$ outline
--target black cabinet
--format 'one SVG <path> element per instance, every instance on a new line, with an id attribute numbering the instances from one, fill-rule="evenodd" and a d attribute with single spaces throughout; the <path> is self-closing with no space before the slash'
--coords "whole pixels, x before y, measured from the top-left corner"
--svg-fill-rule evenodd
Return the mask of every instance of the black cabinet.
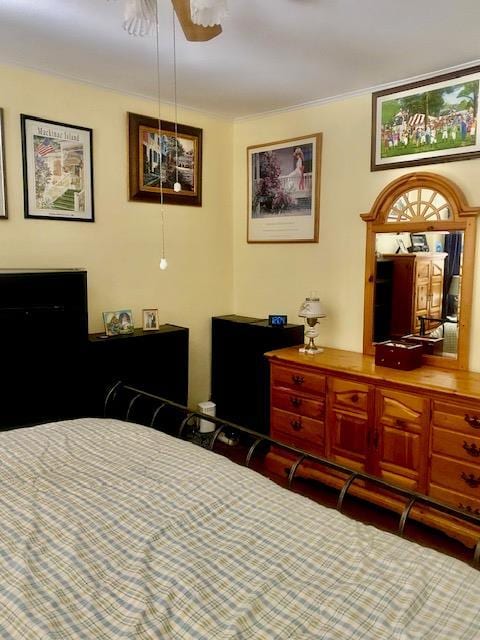
<path id="1" fill-rule="evenodd" d="M 211 398 L 216 404 L 216 412 L 217 416 L 262 433 L 269 433 L 269 368 L 264 353 L 274 349 L 303 344 L 304 340 L 304 325 L 270 326 L 267 320 L 235 315 L 227 315 L 212 318 L 212 373 Z"/>
<path id="2" fill-rule="evenodd" d="M 135 330 L 134 334 L 101 339 L 99 334 L 88 335 L 87 291 L 87 272 L 80 269 L 48 270 L 0 270 L 0 323 L 2 372 L 0 390 L 0 430 L 77 417 L 102 415 L 105 390 L 115 381 L 120 380 L 182 404 L 187 404 L 188 388 L 188 329 L 165 324 L 154 331 Z"/>
<path id="3" fill-rule="evenodd" d="M 95 416 L 102 415 L 105 392 L 112 384 L 118 380 L 186 406 L 188 398 L 188 351 L 189 329 L 167 324 L 154 331 L 150 330 L 135 329 L 134 333 L 105 338 L 105 334 L 91 334 L 88 339 L 89 391 L 85 413 Z"/>
<path id="4" fill-rule="evenodd" d="M 76 416 L 80 410 L 81 395 L 78 390 L 83 381 L 85 343 L 87 339 L 87 275 L 85 270 L 0 270 L 0 331 L 1 339 L 2 383 L 0 389 L 0 430 Z"/>

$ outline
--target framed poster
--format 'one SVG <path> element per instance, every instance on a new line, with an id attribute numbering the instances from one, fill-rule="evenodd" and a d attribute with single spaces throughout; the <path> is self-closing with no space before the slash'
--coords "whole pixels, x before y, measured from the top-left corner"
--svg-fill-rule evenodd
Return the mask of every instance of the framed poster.
<path id="1" fill-rule="evenodd" d="M 202 129 L 161 120 L 161 131 L 158 119 L 128 112 L 129 142 L 129 200 L 160 203 L 161 199 L 167 204 L 177 204 L 191 206 L 202 206 Z M 178 190 L 174 188 L 176 183 L 180 186 Z"/>
<path id="2" fill-rule="evenodd" d="M 480 139 L 478 127 L 480 66 L 476 66 L 397 87 L 372 93 L 372 128 L 371 171 L 399 167 L 403 167 L 469 159 L 480 156 Z"/>
<path id="3" fill-rule="evenodd" d="M 92 137 L 92 129 L 42 119 L 32 116 L 21 114 L 23 167 L 25 218 L 68 220 L 90 222 L 94 222 L 93 187 Z"/>
<path id="4" fill-rule="evenodd" d="M 248 214 L 247 235 L 247 242 L 254 243 L 318 242 L 321 155 L 322 133 L 317 133 L 308 136 L 279 141 L 266 144 L 247 147 L 248 198 L 247 203 Z"/>
<path id="5" fill-rule="evenodd" d="M 4 144 L 3 110 L 0 107 L 0 219 L 5 219 L 8 217 L 6 195 L 5 167 Z"/>

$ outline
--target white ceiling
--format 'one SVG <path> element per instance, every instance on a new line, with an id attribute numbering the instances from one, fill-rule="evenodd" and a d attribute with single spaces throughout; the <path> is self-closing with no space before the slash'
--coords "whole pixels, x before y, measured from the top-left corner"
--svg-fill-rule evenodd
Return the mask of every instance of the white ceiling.
<path id="1" fill-rule="evenodd" d="M 220 36 L 206 43 L 188 43 L 177 26 L 177 95 L 179 104 L 231 117 L 237 117 L 285 108 L 367 90 L 475 62 L 480 58 L 480 0 L 228 0 L 229 13 Z M 0 0 L 0 62 L 17 64 L 118 90 L 156 98 L 154 35 L 140 39 L 129 35 L 122 29 L 123 0 Z M 162 76 L 161 100 L 173 102 L 172 14 L 170 0 L 160 0 Z"/>

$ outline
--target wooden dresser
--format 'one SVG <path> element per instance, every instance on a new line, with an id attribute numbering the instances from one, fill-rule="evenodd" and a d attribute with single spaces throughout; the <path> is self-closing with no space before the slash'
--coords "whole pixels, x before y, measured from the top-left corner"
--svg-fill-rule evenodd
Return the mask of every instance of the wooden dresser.
<path id="1" fill-rule="evenodd" d="M 353 469 L 359 469 L 393 483 L 430 496 L 449 505 L 480 515 L 480 374 L 462 371 L 446 370 L 426 366 L 409 372 L 376 366 L 373 356 L 339 350 L 329 349 L 314 356 L 299 353 L 296 347 L 266 353 L 271 369 L 271 434 L 273 438 L 306 451 L 323 456 Z M 431 514 L 424 508 L 417 508 L 413 517 L 438 527 L 469 545 L 473 543 L 471 531 L 457 520 Z M 386 495 L 374 495 L 364 484 L 351 491 L 383 506 L 399 510 L 398 500 Z M 339 487 L 343 481 L 330 472 L 304 464 L 301 471 L 305 475 L 317 475 L 328 484 Z M 269 454 L 269 464 L 287 473 L 292 461 L 275 450 Z"/>
<path id="2" fill-rule="evenodd" d="M 384 255 L 384 259 L 391 260 L 393 264 L 392 283 L 392 294 L 390 335 L 399 337 L 409 333 L 418 333 L 420 329 L 419 315 L 431 318 L 440 318 L 442 314 L 443 286 L 444 276 L 444 264 L 447 253 L 412 253 L 407 254 Z M 427 330 L 430 326 L 428 320 L 425 327 Z"/>

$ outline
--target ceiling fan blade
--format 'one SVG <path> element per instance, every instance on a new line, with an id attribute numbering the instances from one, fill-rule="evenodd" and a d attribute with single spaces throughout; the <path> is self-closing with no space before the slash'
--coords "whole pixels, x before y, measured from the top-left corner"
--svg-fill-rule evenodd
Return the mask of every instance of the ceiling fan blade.
<path id="1" fill-rule="evenodd" d="M 222 27 L 219 25 L 205 27 L 200 25 L 194 24 L 191 19 L 190 6 L 190 0 L 171 0 L 183 31 L 187 40 L 192 41 L 207 41 L 219 35 L 222 31 Z"/>

